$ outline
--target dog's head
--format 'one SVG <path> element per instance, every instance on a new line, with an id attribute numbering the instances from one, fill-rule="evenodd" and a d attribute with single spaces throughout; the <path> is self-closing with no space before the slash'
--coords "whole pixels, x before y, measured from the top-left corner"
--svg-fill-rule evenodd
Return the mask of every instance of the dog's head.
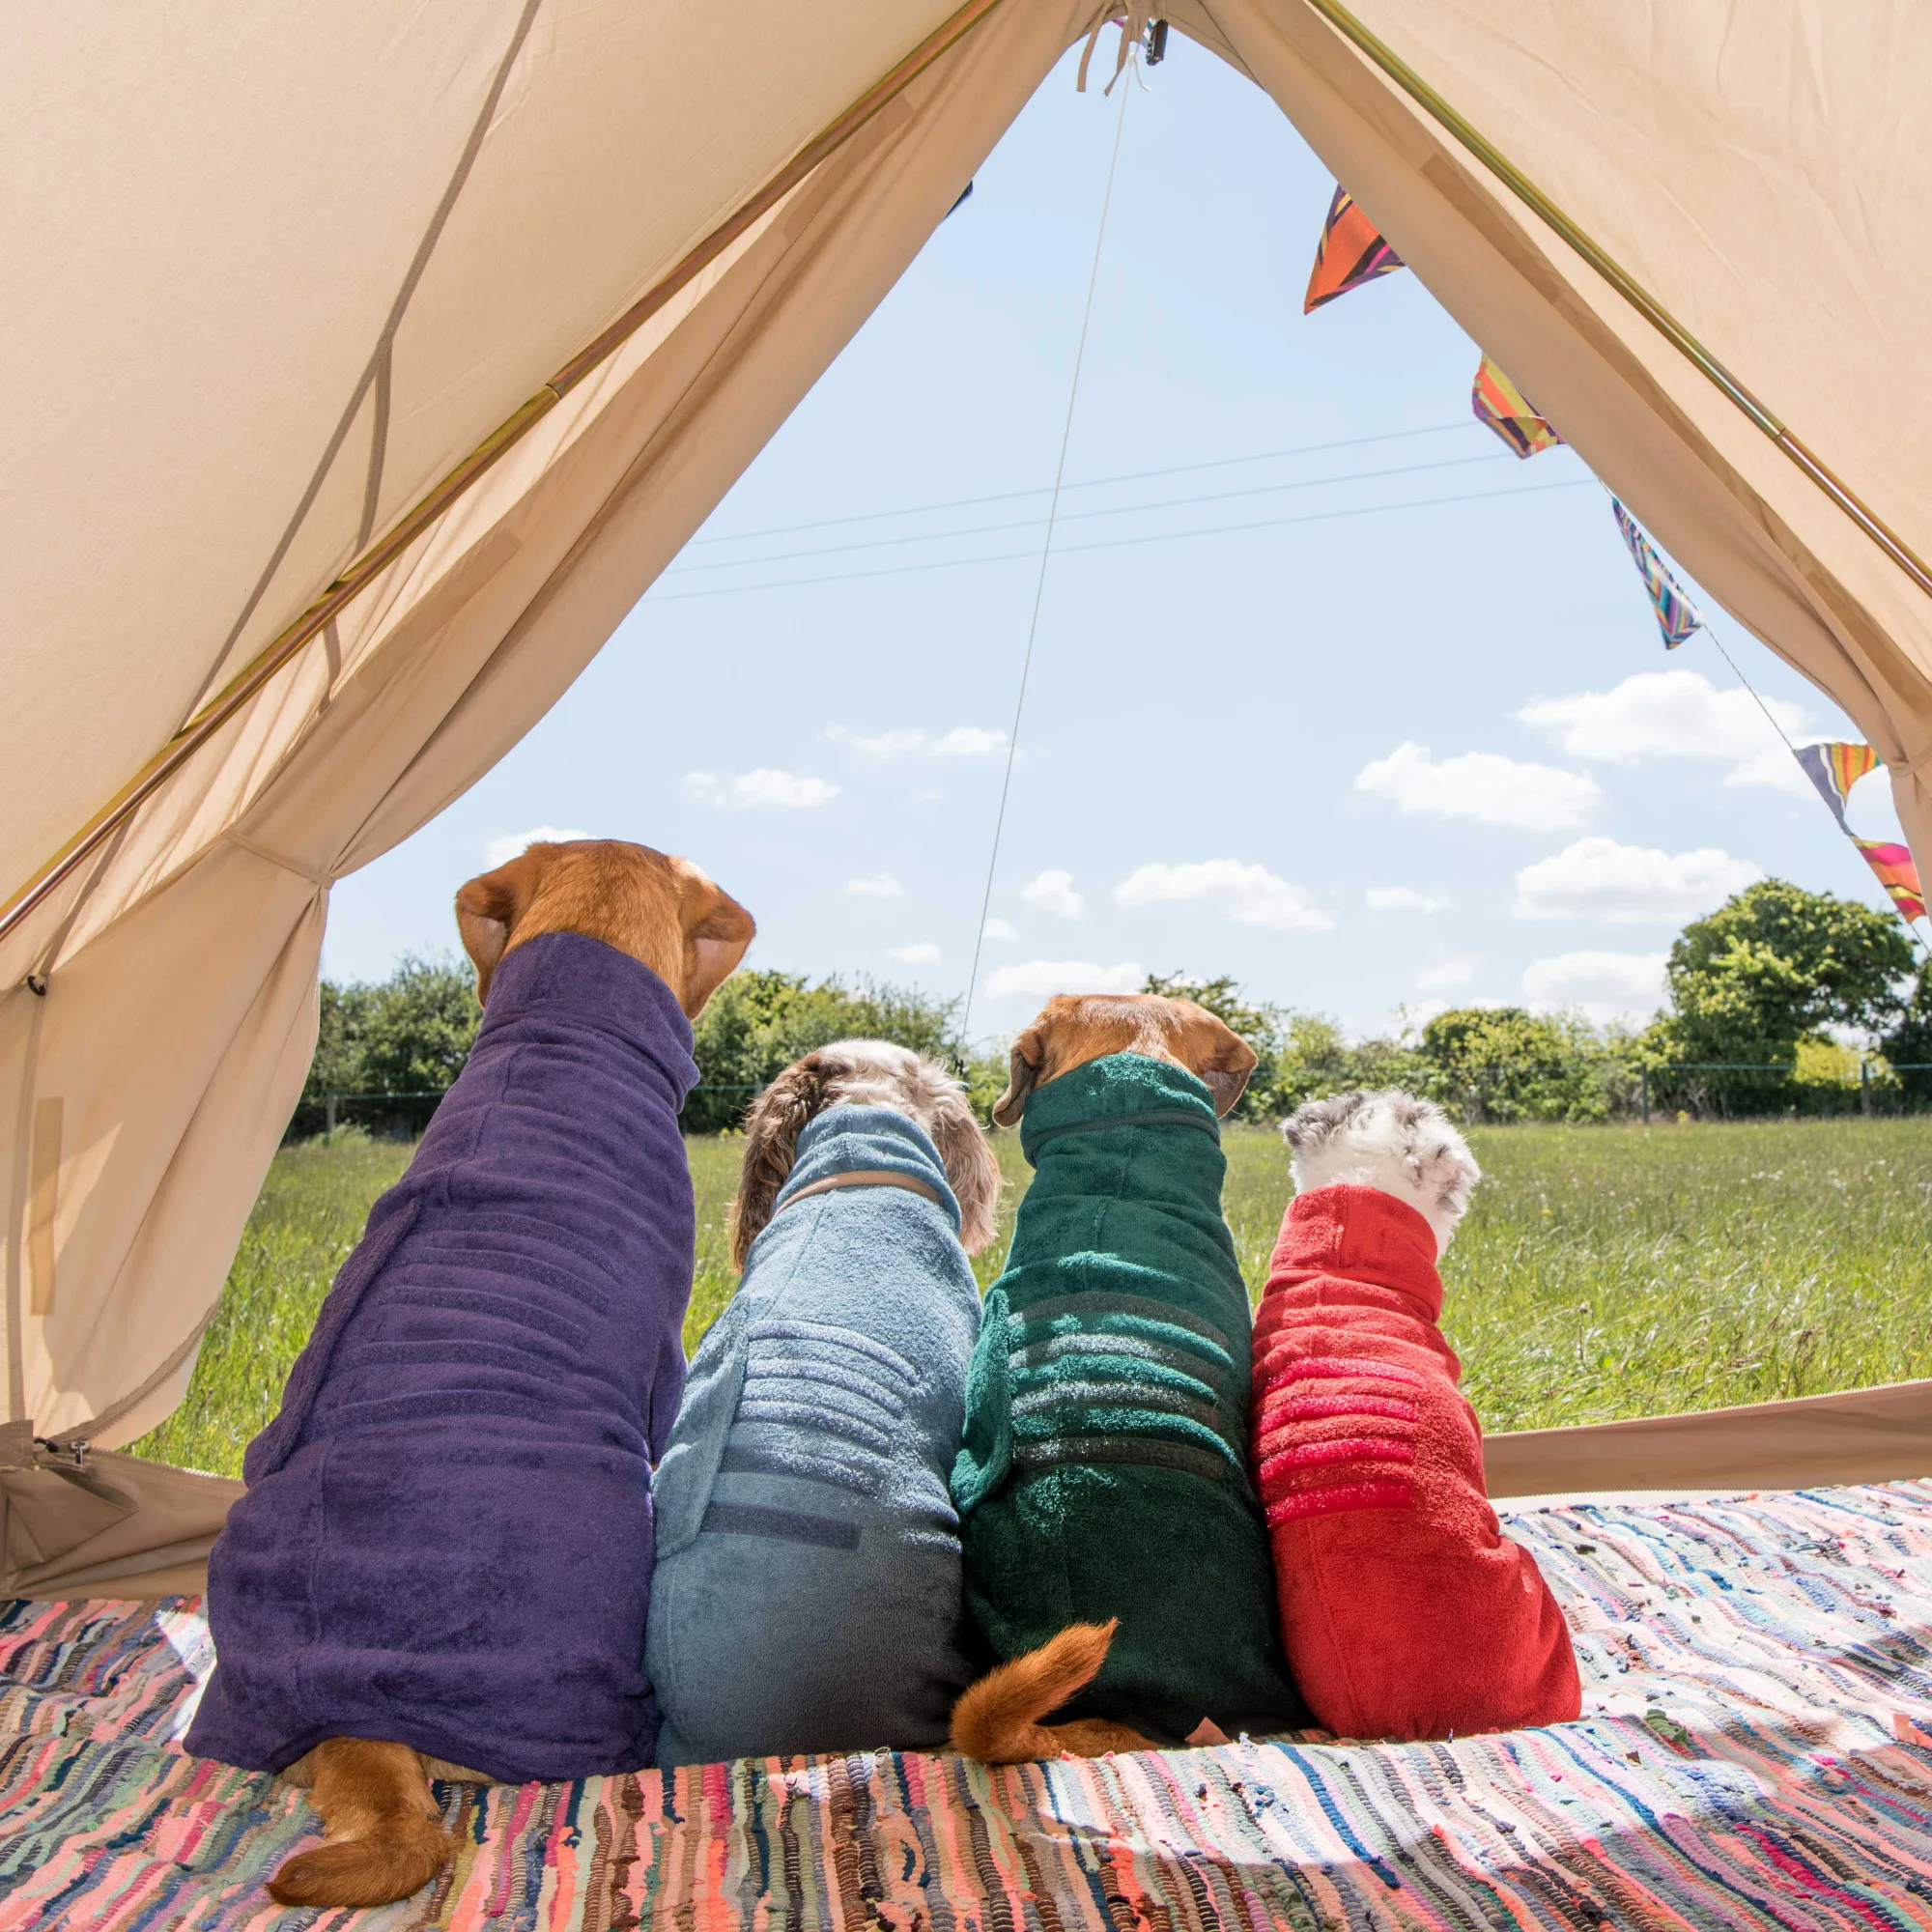
<path id="1" fill-rule="evenodd" d="M 669 985 L 687 1017 L 696 1019 L 717 985 L 736 968 L 756 930 L 753 917 L 690 861 L 620 840 L 576 840 L 563 843 L 536 842 L 503 866 L 469 881 L 456 895 L 456 916 L 463 944 L 476 969 L 478 1000 L 486 1000 L 492 973 L 509 951 L 541 933 L 571 930 L 606 942 L 646 965 Z"/>
<path id="2" fill-rule="evenodd" d="M 741 1270 L 753 1240 L 770 1220 L 777 1195 L 792 1171 L 799 1133 L 815 1115 L 840 1104 L 890 1107 L 909 1117 L 927 1133 L 939 1152 L 961 1214 L 960 1239 L 968 1254 L 977 1254 L 993 1238 L 1001 1181 L 998 1165 L 966 1098 L 965 1087 L 936 1063 L 906 1048 L 877 1040 L 845 1040 L 815 1049 L 791 1065 L 757 1096 L 747 1117 L 745 1151 L 738 1192 L 731 1212 L 733 1262 Z"/>
<path id="3" fill-rule="evenodd" d="M 1298 1192 L 1343 1183 L 1378 1188 L 1418 1209 L 1435 1233 L 1438 1259 L 1446 1250 L 1482 1172 L 1463 1139 L 1438 1104 L 1396 1090 L 1368 1093 L 1354 1092 L 1308 1102 L 1283 1122 L 1282 1131 L 1291 1151 L 1292 1173 Z"/>
<path id="4" fill-rule="evenodd" d="M 1252 1048 L 1217 1017 L 1192 1001 L 1151 994 L 1056 996 L 1011 1044 L 1009 1087 L 992 1110 L 995 1122 L 1009 1127 L 1021 1119 L 1029 1093 L 1093 1060 L 1116 1053 L 1134 1053 L 1180 1065 L 1208 1085 L 1217 1115 L 1225 1117 L 1239 1099 L 1258 1059 Z"/>

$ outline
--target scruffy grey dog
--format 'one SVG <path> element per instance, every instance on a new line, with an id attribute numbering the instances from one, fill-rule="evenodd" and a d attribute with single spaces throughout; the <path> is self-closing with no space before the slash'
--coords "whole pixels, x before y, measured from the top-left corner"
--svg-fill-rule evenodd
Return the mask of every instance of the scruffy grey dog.
<path id="1" fill-rule="evenodd" d="M 1282 1123 L 1282 1133 L 1292 1152 L 1292 1172 L 1298 1193 L 1342 1182 L 1380 1189 L 1419 1210 L 1435 1233 L 1438 1259 L 1445 1251 L 1482 1174 L 1474 1156 L 1442 1109 L 1435 1103 L 1395 1090 L 1349 1093 L 1306 1103 Z"/>

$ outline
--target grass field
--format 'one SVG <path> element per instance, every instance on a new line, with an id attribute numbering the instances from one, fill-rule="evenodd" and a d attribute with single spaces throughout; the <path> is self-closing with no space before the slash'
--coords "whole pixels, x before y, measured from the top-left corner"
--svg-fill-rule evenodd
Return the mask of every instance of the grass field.
<path id="1" fill-rule="evenodd" d="M 1465 1362 L 1465 1386 L 1491 1432 L 1723 1406 L 1932 1375 L 1932 1119 L 1602 1127 L 1520 1126 L 1476 1130 L 1470 1137 L 1489 1175 L 1448 1258 L 1445 1328 Z M 184 1406 L 134 1450 L 200 1469 L 238 1475 L 245 1443 L 275 1412 L 283 1380 L 332 1275 L 356 1240 L 370 1203 L 407 1165 L 406 1146 L 352 1142 L 293 1147 L 278 1153 L 250 1221 Z M 1230 1130 L 1227 1213 L 1251 1288 L 1258 1288 L 1290 1188 L 1284 1148 L 1270 1131 Z M 742 1141 L 712 1137 L 689 1143 L 699 1207 L 697 1271 L 685 1343 L 692 1348 L 732 1292 L 724 1223 Z M 980 1261 L 982 1283 L 997 1273 L 1026 1168 L 1011 1133 L 995 1139 L 1009 1180 L 1001 1239 Z"/>

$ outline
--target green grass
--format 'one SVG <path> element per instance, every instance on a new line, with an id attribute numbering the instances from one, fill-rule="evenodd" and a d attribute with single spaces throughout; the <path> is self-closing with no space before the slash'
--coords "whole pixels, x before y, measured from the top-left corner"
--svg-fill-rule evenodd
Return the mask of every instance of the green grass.
<path id="1" fill-rule="evenodd" d="M 1932 1119 L 1596 1127 L 1524 1126 L 1479 1129 L 1470 1136 L 1489 1176 L 1448 1257 L 1445 1329 L 1465 1362 L 1465 1386 L 1491 1432 L 1726 1406 L 1932 1375 Z M 329 1279 L 355 1241 L 371 1201 L 404 1169 L 408 1147 L 350 1141 L 290 1148 L 276 1154 L 181 1410 L 134 1446 L 136 1454 L 235 1475 L 247 1441 L 270 1418 Z M 1259 1289 L 1290 1187 L 1285 1151 L 1272 1132 L 1239 1127 L 1227 1133 L 1230 1171 L 1225 1205 L 1250 1289 Z M 720 1136 L 689 1143 L 698 1206 L 697 1269 L 684 1341 L 691 1349 L 732 1292 L 725 1219 L 743 1142 Z M 1008 1179 L 1000 1237 L 978 1264 L 982 1284 L 997 1274 L 1027 1173 L 1014 1134 L 995 1142 Z"/>

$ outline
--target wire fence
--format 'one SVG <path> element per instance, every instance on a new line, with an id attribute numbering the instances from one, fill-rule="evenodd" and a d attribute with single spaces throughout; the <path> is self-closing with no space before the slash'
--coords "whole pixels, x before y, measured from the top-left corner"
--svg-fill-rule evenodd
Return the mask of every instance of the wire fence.
<path id="1" fill-rule="evenodd" d="M 341 1128 L 354 1128 L 378 1140 L 414 1140 L 421 1137 L 447 1089 L 305 1095 L 294 1111 L 284 1137 L 285 1143 L 333 1135 Z M 758 1083 L 700 1083 L 690 1091 L 679 1120 L 687 1132 L 705 1132 L 736 1124 L 750 1103 L 764 1088 Z"/>

